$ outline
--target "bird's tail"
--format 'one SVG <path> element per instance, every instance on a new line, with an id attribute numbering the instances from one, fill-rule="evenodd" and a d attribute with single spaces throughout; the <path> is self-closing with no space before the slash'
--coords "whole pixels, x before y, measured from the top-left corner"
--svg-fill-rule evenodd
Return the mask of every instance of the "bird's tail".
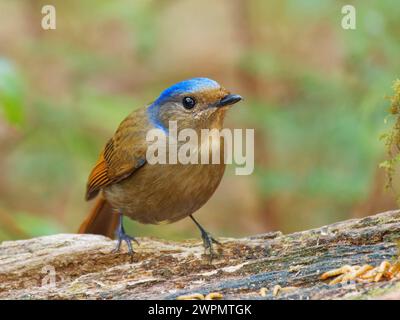
<path id="1" fill-rule="evenodd" d="M 108 237 L 113 238 L 115 230 L 119 221 L 118 213 L 113 212 L 111 205 L 101 196 L 98 196 L 95 204 L 87 218 L 83 222 L 79 228 L 78 233 L 100 234 Z"/>

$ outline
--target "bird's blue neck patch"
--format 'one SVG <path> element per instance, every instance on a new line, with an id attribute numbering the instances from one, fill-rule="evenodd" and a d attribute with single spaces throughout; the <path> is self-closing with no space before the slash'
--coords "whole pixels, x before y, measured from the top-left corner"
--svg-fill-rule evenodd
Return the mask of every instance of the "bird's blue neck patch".
<path id="1" fill-rule="evenodd" d="M 221 86 L 215 81 L 208 78 L 191 78 L 177 83 L 168 88 L 163 91 L 160 95 L 152 104 L 148 109 L 149 118 L 152 124 L 157 128 L 162 130 L 166 133 L 168 133 L 168 129 L 163 125 L 158 116 L 159 107 L 166 101 L 170 98 L 177 95 L 188 93 L 188 94 L 206 90 L 217 89 Z"/>
<path id="2" fill-rule="evenodd" d="M 166 134 L 168 134 L 168 128 L 166 128 L 160 119 L 159 114 L 159 105 L 154 102 L 148 107 L 147 111 L 148 117 L 148 118 L 151 124 L 156 128 L 161 130 Z"/>

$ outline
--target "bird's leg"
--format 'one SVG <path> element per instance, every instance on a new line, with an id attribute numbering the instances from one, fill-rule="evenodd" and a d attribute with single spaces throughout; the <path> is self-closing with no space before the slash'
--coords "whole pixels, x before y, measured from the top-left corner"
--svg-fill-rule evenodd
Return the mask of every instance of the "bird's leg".
<path id="1" fill-rule="evenodd" d="M 203 242 L 203 243 L 206 253 L 208 249 L 210 255 L 210 259 L 212 259 L 214 254 L 213 247 L 212 248 L 213 243 L 220 245 L 221 245 L 221 243 L 214 239 L 200 224 L 196 221 L 192 215 L 190 215 L 190 217 L 199 229 L 201 233 L 201 235 Z"/>
<path id="2" fill-rule="evenodd" d="M 115 234 L 118 240 L 116 248 L 112 251 L 115 253 L 120 251 L 120 248 L 122 241 L 125 241 L 128 247 L 128 251 L 131 256 L 132 256 L 134 252 L 132 246 L 132 241 L 134 241 L 139 245 L 138 241 L 133 237 L 126 234 L 123 225 L 123 216 L 121 211 L 118 212 L 119 216 L 119 221 Z"/>

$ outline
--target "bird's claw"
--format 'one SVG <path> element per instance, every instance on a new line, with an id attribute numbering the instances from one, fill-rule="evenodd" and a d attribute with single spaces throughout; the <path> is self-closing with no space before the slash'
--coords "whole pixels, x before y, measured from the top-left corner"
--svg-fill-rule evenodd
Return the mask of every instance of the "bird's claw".
<path id="1" fill-rule="evenodd" d="M 221 245 L 221 243 L 219 242 L 210 235 L 196 220 L 191 214 L 190 217 L 199 229 L 201 233 L 201 236 L 203 241 L 203 245 L 205 250 L 205 253 L 206 255 L 208 250 L 209 254 L 209 262 L 211 263 L 214 256 L 213 245 L 213 243 L 219 245 Z"/>
<path id="2" fill-rule="evenodd" d="M 221 245 L 221 243 L 212 237 L 209 233 L 204 231 L 205 232 L 201 232 L 201 236 L 203 241 L 203 245 L 205 250 L 205 254 L 209 253 L 210 262 L 211 262 L 215 255 L 215 253 L 213 249 L 213 244 Z"/>
<path id="3" fill-rule="evenodd" d="M 112 251 L 112 253 L 118 253 L 120 250 L 121 245 L 123 241 L 127 244 L 128 248 L 128 253 L 132 256 L 134 252 L 132 245 L 132 241 L 136 242 L 137 245 L 139 245 L 139 242 L 133 237 L 128 235 L 124 232 L 118 232 L 117 235 L 118 241 L 116 246 Z"/>

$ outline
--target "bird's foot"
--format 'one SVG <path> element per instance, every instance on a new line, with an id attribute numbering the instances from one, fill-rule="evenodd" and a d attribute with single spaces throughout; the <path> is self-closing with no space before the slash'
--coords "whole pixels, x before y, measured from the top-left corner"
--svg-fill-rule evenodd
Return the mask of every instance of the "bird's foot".
<path id="1" fill-rule="evenodd" d="M 201 236 L 203 241 L 203 245 L 205 250 L 205 254 L 207 254 L 208 252 L 210 261 L 210 263 L 215 256 L 215 253 L 213 249 L 213 244 L 221 245 L 221 243 L 215 239 L 207 232 L 202 230 L 201 232 Z"/>
<path id="2" fill-rule="evenodd" d="M 128 252 L 132 257 L 134 252 L 132 246 L 132 241 L 136 242 L 139 246 L 139 242 L 133 237 L 126 234 L 124 230 L 118 230 L 116 234 L 118 242 L 117 241 L 117 246 L 113 249 L 112 253 L 116 253 L 120 251 L 120 248 L 123 241 L 127 244 L 128 248 Z"/>
<path id="3" fill-rule="evenodd" d="M 209 262 L 211 263 L 213 258 L 215 254 L 213 248 L 213 244 L 221 245 L 221 243 L 219 242 L 210 235 L 196 220 L 191 214 L 190 217 L 199 229 L 201 233 L 202 238 L 205 251 L 205 254 L 209 253 Z"/>

